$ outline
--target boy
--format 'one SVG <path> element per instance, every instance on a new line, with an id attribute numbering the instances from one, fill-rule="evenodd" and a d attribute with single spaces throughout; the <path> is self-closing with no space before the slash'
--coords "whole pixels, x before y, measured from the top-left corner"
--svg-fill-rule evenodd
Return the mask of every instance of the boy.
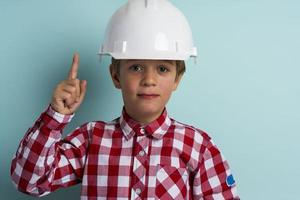
<path id="1" fill-rule="evenodd" d="M 192 45 L 188 27 L 184 17 L 172 4 L 165 0 L 155 0 L 149 1 L 131 0 L 114 14 L 106 31 L 106 37 L 100 53 L 109 54 L 113 57 L 110 67 L 110 74 L 115 87 L 121 90 L 124 104 L 123 110 L 120 117 L 110 122 L 95 121 L 83 124 L 65 138 L 61 139 L 62 130 L 71 120 L 84 98 L 86 92 L 87 84 L 86 80 L 80 81 L 77 77 L 79 58 L 78 54 L 74 55 L 72 65 L 67 79 L 63 81 L 55 88 L 51 103 L 46 110 L 27 132 L 18 149 L 12 163 L 11 171 L 12 179 L 19 190 L 26 193 L 37 196 L 45 195 L 59 188 L 70 186 L 82 182 L 81 199 L 239 199 L 236 192 L 236 186 L 227 163 L 208 135 L 202 131 L 191 126 L 180 123 L 169 117 L 166 109 L 166 105 L 172 93 L 178 86 L 185 70 L 184 58 L 197 55 L 195 49 Z M 180 26 L 175 33 L 176 24 Z M 169 44 L 174 40 L 174 46 Z"/>

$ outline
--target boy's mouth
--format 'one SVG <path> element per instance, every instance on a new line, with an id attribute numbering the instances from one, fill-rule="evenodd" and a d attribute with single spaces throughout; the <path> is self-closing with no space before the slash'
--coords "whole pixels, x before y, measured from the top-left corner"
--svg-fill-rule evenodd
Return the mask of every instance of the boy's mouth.
<path id="1" fill-rule="evenodd" d="M 138 97 L 145 99 L 153 99 L 159 97 L 159 95 L 157 94 L 150 94 L 140 93 L 142 94 L 137 94 Z"/>

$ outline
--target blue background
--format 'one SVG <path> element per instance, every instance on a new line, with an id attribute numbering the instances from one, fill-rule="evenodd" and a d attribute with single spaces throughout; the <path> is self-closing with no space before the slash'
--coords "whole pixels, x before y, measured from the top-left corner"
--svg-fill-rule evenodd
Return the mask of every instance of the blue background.
<path id="1" fill-rule="evenodd" d="M 199 49 L 199 58 L 196 65 L 192 60 L 187 62 L 187 71 L 180 86 L 173 96 L 168 105 L 169 114 L 176 119 L 185 123 L 192 124 L 208 132 L 228 159 L 238 185 L 238 190 L 242 199 L 257 200 L 297 200 L 299 195 L 300 161 L 299 129 L 300 121 L 300 83 L 299 79 L 300 69 L 300 0 L 186 0 L 171 0 L 186 15 L 192 28 L 195 42 Z M 66 134 L 84 122 L 95 120 L 111 120 L 121 114 L 122 102 L 120 92 L 114 88 L 108 73 L 109 57 L 99 64 L 97 55 L 107 22 L 112 13 L 126 1 L 122 0 L 105 1 L 61 0 L 42 1 L 34 0 L 0 0 L 0 65 L 1 69 L 0 90 L 0 112 L 1 134 L 0 156 L 1 160 L 0 183 L 0 198 L 5 200 L 30 199 L 34 198 L 16 191 L 10 180 L 9 170 L 11 158 L 25 132 L 50 102 L 53 90 L 57 83 L 66 78 L 74 52 L 79 52 L 81 60 L 78 78 L 88 80 L 88 88 L 86 98 L 73 120 L 65 130 Z M 80 185 L 60 190 L 40 199 L 80 199 Z"/>

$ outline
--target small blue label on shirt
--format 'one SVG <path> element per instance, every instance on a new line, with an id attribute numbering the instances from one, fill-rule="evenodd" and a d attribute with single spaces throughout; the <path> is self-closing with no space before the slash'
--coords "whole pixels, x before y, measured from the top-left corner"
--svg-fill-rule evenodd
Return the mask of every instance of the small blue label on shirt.
<path id="1" fill-rule="evenodd" d="M 226 182 L 227 186 L 233 186 L 235 183 L 235 181 L 232 174 L 230 175 L 226 178 Z"/>

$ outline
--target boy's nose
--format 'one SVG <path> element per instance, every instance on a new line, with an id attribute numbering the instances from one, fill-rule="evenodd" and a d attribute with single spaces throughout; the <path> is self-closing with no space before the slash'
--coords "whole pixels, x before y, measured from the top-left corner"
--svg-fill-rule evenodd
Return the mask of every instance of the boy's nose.
<path id="1" fill-rule="evenodd" d="M 156 84 L 156 75 L 155 71 L 151 70 L 148 69 L 147 71 L 146 69 L 143 75 L 143 78 L 141 84 L 144 86 L 155 86 Z"/>

